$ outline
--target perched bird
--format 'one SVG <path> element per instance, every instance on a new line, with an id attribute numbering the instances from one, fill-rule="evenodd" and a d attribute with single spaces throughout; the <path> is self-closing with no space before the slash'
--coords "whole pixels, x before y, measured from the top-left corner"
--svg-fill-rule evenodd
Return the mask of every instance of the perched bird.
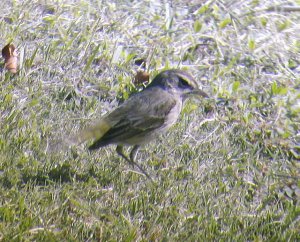
<path id="1" fill-rule="evenodd" d="M 94 142 L 89 148 L 89 150 L 94 150 L 110 144 L 117 144 L 116 150 L 118 154 L 131 164 L 136 166 L 148 177 L 150 176 L 134 161 L 139 147 L 144 144 L 149 142 L 169 129 L 177 120 L 180 114 L 184 100 L 192 94 L 204 97 L 209 97 L 206 93 L 199 89 L 197 84 L 193 77 L 185 71 L 176 69 L 173 69 L 160 72 L 145 89 L 138 93 L 134 94 L 110 113 L 101 118 L 95 125 L 82 131 L 78 136 L 79 143 L 93 138 Z M 123 145 L 129 145 L 133 147 L 128 158 L 123 152 Z"/>

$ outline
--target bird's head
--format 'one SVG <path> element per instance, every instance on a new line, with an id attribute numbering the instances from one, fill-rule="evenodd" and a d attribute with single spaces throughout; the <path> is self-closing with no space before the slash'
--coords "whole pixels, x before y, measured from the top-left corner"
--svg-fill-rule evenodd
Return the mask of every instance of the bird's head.
<path id="1" fill-rule="evenodd" d="M 194 79 L 190 74 L 185 71 L 176 69 L 173 69 L 169 70 L 163 71 L 157 75 L 149 85 L 148 87 L 161 87 L 171 92 L 178 94 L 184 98 L 184 100 L 187 96 L 192 95 L 198 95 L 204 97 L 209 97 L 206 93 L 199 89 L 197 82 Z"/>

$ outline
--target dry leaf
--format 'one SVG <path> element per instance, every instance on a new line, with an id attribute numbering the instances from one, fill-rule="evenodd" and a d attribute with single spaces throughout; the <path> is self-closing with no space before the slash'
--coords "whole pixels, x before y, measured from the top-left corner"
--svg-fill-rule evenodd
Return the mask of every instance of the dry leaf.
<path id="1" fill-rule="evenodd" d="M 149 81 L 149 73 L 148 73 L 144 71 L 137 71 L 137 72 L 134 79 L 134 83 L 137 84 L 141 84 L 148 83 Z"/>
<path id="2" fill-rule="evenodd" d="M 136 65 L 143 69 L 146 69 L 146 60 L 142 58 L 138 58 L 134 60 L 135 65 Z"/>
<path id="3" fill-rule="evenodd" d="M 17 63 L 18 61 L 17 56 L 17 52 L 15 46 L 13 44 L 9 43 L 2 49 L 2 55 L 5 60 L 5 68 L 7 68 L 10 72 L 15 74 L 17 71 Z"/>

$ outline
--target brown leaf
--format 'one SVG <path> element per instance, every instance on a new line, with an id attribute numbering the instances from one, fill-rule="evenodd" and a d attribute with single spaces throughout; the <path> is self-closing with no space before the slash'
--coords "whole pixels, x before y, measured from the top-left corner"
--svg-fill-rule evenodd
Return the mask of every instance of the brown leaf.
<path id="1" fill-rule="evenodd" d="M 140 68 L 145 69 L 146 67 L 146 60 L 142 58 L 138 58 L 134 60 L 135 65 L 139 66 Z"/>
<path id="2" fill-rule="evenodd" d="M 15 74 L 17 71 L 17 63 L 18 61 L 17 56 L 17 52 L 15 46 L 13 44 L 9 43 L 2 49 L 2 55 L 5 60 L 5 68 L 9 70 L 10 72 Z"/>
<path id="3" fill-rule="evenodd" d="M 134 79 L 134 83 L 137 84 L 141 84 L 148 83 L 149 81 L 149 73 L 148 73 L 144 71 L 137 71 L 137 72 Z"/>

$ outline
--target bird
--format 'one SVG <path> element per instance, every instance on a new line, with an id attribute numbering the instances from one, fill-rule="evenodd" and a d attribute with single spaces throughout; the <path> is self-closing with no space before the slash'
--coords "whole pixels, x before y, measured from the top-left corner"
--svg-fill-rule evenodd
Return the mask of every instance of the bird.
<path id="1" fill-rule="evenodd" d="M 193 77 L 186 71 L 178 69 L 169 69 L 161 72 L 155 76 L 151 83 L 147 86 L 143 90 L 132 95 L 115 109 L 113 111 L 102 117 L 93 125 L 80 132 L 77 136 L 77 141 L 81 143 L 88 140 L 93 139 L 93 143 L 87 148 L 91 151 L 109 145 L 117 145 L 116 152 L 130 164 L 139 168 L 146 177 L 150 178 L 147 172 L 135 161 L 138 150 L 140 146 L 148 143 L 167 131 L 170 127 L 176 123 L 180 115 L 184 101 L 191 95 L 195 95 L 208 98 L 207 94 L 199 88 L 197 83 Z M 123 146 L 133 146 L 128 157 L 123 153 Z"/>

